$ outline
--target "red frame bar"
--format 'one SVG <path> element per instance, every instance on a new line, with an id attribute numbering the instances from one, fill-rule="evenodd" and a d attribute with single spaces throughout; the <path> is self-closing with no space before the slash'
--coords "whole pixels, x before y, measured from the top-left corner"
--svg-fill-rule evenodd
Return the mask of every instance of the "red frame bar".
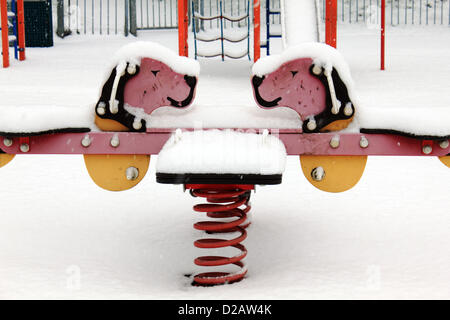
<path id="1" fill-rule="evenodd" d="M 444 149 L 439 146 L 439 141 L 421 140 L 397 135 L 385 134 L 366 134 L 358 133 L 352 134 L 324 133 L 304 134 L 290 130 L 274 129 L 268 131 L 277 137 L 284 143 L 288 155 L 365 155 L 400 156 L 445 156 L 450 153 L 450 146 Z M 29 143 L 30 150 L 25 154 L 141 154 L 154 155 L 158 154 L 175 129 L 157 129 L 147 133 L 112 132 L 66 133 L 35 136 L 29 137 Z M 13 138 L 13 144 L 7 148 L 3 143 L 4 138 L 0 137 L 0 148 L 5 152 L 11 154 L 24 154 L 20 149 L 20 144 L 25 141 L 24 138 Z M 330 141 L 339 134 L 339 148 L 331 148 Z M 86 148 L 80 143 L 87 134 L 91 140 L 91 145 Z M 432 147 L 432 151 L 429 155 L 423 153 L 424 142 Z M 239 129 L 240 132 L 261 133 L 263 129 Z M 120 141 L 120 145 L 116 147 L 111 147 L 111 140 L 115 135 Z M 359 145 L 363 136 L 370 142 L 366 149 Z M 184 129 L 189 132 L 195 129 Z"/>
<path id="2" fill-rule="evenodd" d="M 327 0 L 326 3 L 326 19 L 325 40 L 326 44 L 327 44 L 335 48 L 337 47 L 337 0 Z"/>
<path id="3" fill-rule="evenodd" d="M 3 63 L 3 67 L 5 68 L 9 67 L 9 43 L 8 32 L 9 30 L 8 25 L 7 4 L 7 0 L 0 0 L 1 25 L 2 49 Z"/>
<path id="4" fill-rule="evenodd" d="M 253 4 L 254 28 L 254 62 L 257 62 L 260 58 L 260 45 L 261 27 L 260 6 L 260 0 L 254 0 Z"/>
<path id="5" fill-rule="evenodd" d="M 385 70 L 385 10 L 385 0 L 382 0 L 381 5 L 381 51 L 380 64 L 380 68 L 381 70 Z"/>
<path id="6" fill-rule="evenodd" d="M 179 55 L 182 56 L 188 57 L 188 22 L 188 0 L 179 0 L 178 3 L 178 28 L 179 50 Z"/>
<path id="7" fill-rule="evenodd" d="M 24 0 L 17 0 L 16 6 L 17 10 L 17 25 L 18 31 L 17 29 L 18 38 L 19 56 L 19 60 L 21 61 L 25 60 L 25 33 L 24 12 Z"/>

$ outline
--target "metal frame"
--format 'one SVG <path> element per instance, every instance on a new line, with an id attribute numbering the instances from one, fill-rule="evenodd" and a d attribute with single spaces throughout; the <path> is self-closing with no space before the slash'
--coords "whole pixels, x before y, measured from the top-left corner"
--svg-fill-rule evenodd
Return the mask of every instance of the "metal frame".
<path id="1" fill-rule="evenodd" d="M 450 146 L 438 140 L 424 140 L 392 134 L 335 133 L 321 133 L 305 134 L 295 129 L 269 129 L 269 133 L 276 136 L 284 143 L 288 155 L 331 155 L 335 156 L 344 155 L 399 156 L 436 156 L 441 157 L 450 154 Z M 3 137 L 0 142 L 0 147 L 5 153 L 12 154 L 137 154 L 154 155 L 158 154 L 163 146 L 173 133 L 174 129 L 151 129 L 145 133 L 115 132 L 64 133 L 25 137 Z M 233 129 L 240 132 L 263 134 L 266 129 Z M 120 143 L 117 147 L 112 147 L 111 142 L 112 138 L 119 139 Z M 88 147 L 83 146 L 82 141 L 87 139 L 90 143 Z M 184 131 L 192 131 L 199 129 L 187 128 Z"/>

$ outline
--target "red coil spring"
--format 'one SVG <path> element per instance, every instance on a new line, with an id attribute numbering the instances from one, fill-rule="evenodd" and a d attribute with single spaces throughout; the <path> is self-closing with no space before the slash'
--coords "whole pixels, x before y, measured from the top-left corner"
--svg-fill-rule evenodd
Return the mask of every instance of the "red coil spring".
<path id="1" fill-rule="evenodd" d="M 245 229 L 250 223 L 247 222 L 247 213 L 251 208 L 249 202 L 252 186 L 203 185 L 190 187 L 192 196 L 206 198 L 208 204 L 199 204 L 194 206 L 194 211 L 206 213 L 208 217 L 219 219 L 236 217 L 233 221 L 204 221 L 193 224 L 195 229 L 204 231 L 210 234 L 220 234 L 236 232 L 241 234 L 237 237 L 230 240 L 218 239 L 214 238 L 210 239 L 201 239 L 194 242 L 195 247 L 202 248 L 216 248 L 233 247 L 241 251 L 239 254 L 233 257 L 213 256 L 201 256 L 194 260 L 194 263 L 199 266 L 219 266 L 233 264 L 239 268 L 239 271 L 234 273 L 222 272 L 207 272 L 194 275 L 193 284 L 206 286 L 237 282 L 243 279 L 247 272 L 247 270 L 242 260 L 247 256 L 247 249 L 241 243 L 247 237 L 247 233 Z"/>

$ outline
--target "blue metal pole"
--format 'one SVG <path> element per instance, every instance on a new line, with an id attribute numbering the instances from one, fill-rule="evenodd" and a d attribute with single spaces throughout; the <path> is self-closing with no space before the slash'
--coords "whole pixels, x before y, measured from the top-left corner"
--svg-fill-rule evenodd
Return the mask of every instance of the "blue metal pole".
<path id="1" fill-rule="evenodd" d="M 266 0 L 266 55 L 269 56 L 270 54 L 270 0 Z"/>
<path id="2" fill-rule="evenodd" d="M 221 41 L 222 57 L 222 61 L 224 61 L 224 41 L 223 24 L 223 15 L 222 0 L 220 3 L 220 19 L 221 37 Z"/>
<path id="3" fill-rule="evenodd" d="M 197 60 L 198 55 L 197 52 L 197 42 L 196 31 L 195 16 L 194 5 L 194 1 L 192 1 L 191 3 L 191 7 L 192 15 L 191 13 L 192 19 L 192 25 L 194 36 L 194 49 L 195 59 Z"/>
<path id="4" fill-rule="evenodd" d="M 16 0 L 12 0 L 11 3 L 11 9 L 14 14 L 14 16 L 12 20 L 13 22 L 13 35 L 15 36 L 15 40 L 13 41 L 14 49 L 14 56 L 17 61 L 18 59 L 18 47 L 17 42 L 18 42 L 17 23 L 17 11 Z"/>
<path id="5" fill-rule="evenodd" d="M 249 12 L 250 6 L 249 1 L 247 1 L 247 25 L 248 29 L 247 40 L 247 49 L 249 61 L 251 61 L 250 52 L 250 10 Z"/>

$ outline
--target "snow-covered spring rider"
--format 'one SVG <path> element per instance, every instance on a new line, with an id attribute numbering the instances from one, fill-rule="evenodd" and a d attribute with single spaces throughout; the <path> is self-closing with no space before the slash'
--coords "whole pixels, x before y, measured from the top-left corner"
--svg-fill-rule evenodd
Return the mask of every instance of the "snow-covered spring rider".
<path id="1" fill-rule="evenodd" d="M 247 215 L 250 209 L 250 194 L 256 185 L 281 184 L 286 155 L 300 155 L 302 168 L 306 178 L 316 187 L 327 192 L 342 192 L 354 186 L 362 176 L 368 155 L 438 156 L 445 165 L 450 166 L 449 147 L 450 128 L 447 110 L 438 115 L 419 115 L 425 125 L 419 125 L 414 120 L 420 118 L 414 112 L 392 112 L 388 115 L 360 107 L 355 98 L 348 68 L 337 51 L 323 44 L 307 44 L 290 48 L 281 55 L 261 59 L 254 65 L 252 78 L 255 100 L 262 108 L 289 107 L 296 111 L 303 122 L 299 127 L 287 129 L 273 128 L 259 128 L 255 130 L 216 129 L 206 130 L 162 128 L 152 128 L 150 114 L 159 107 L 187 108 L 194 101 L 200 68 L 196 61 L 179 56 L 157 44 L 139 42 L 125 47 L 118 52 L 104 82 L 99 99 L 95 104 L 95 116 L 92 109 L 78 124 L 68 121 L 66 113 L 58 120 L 55 115 L 56 110 L 36 112 L 36 117 L 45 117 L 46 121 L 32 120 L 30 124 L 45 123 L 41 127 L 26 126 L 21 122 L 22 127 L 0 126 L 0 166 L 6 165 L 17 154 L 83 154 L 89 174 L 98 186 L 111 191 L 127 190 L 138 184 L 147 172 L 151 154 L 158 154 L 156 178 L 159 183 L 182 184 L 194 197 L 205 198 L 207 203 L 194 206 L 194 211 L 204 213 L 217 221 L 199 222 L 193 227 L 207 232 L 213 238 L 195 241 L 195 246 L 202 248 L 233 247 L 239 252 L 231 257 L 218 255 L 198 257 L 195 261 L 197 265 L 206 267 L 232 265 L 238 270 L 205 272 L 192 276 L 195 285 L 211 285 L 235 282 L 243 279 L 247 272 L 244 261 L 246 250 L 241 242 L 246 238 L 249 222 Z M 237 236 L 228 240 L 215 235 L 224 233 Z M 13 114 L 21 120 L 20 112 L 16 107 Z M 33 116 L 27 111 L 27 119 Z M 398 113 L 401 118 L 392 117 Z"/>

